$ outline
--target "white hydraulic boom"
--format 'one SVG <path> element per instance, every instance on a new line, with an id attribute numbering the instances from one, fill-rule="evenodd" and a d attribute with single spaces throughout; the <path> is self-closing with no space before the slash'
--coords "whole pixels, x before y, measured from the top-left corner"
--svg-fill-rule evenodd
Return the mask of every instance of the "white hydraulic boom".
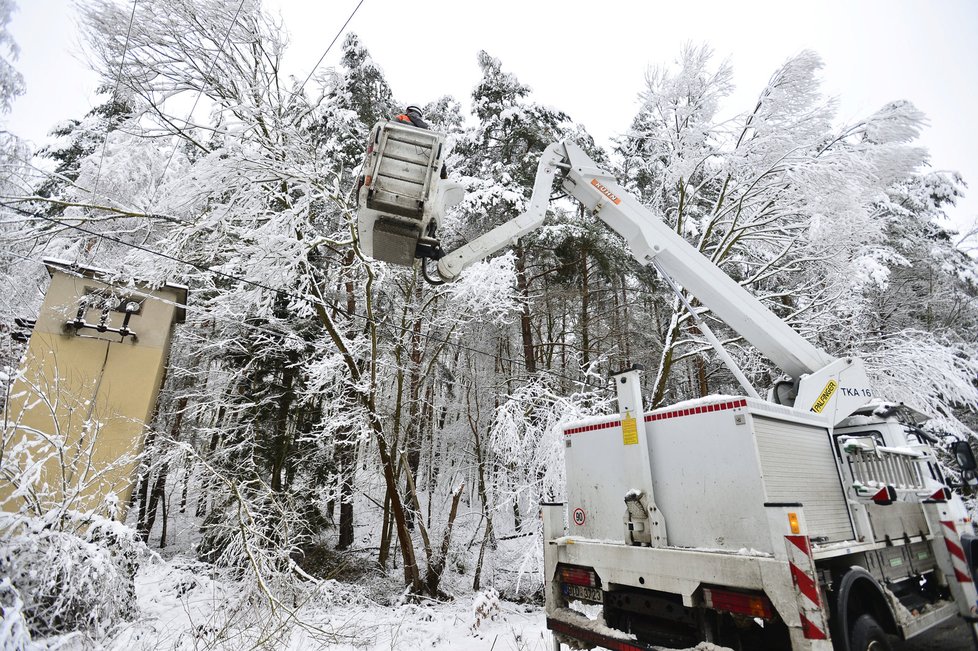
<path id="1" fill-rule="evenodd" d="M 861 360 L 853 358 L 838 359 L 811 344 L 661 220 L 622 189 L 613 175 L 600 167 L 575 143 L 561 140 L 548 146 L 540 159 L 529 207 L 526 212 L 445 255 L 438 261 L 438 274 L 445 280 L 455 279 L 465 267 L 494 253 L 543 224 L 554 180 L 559 178 L 563 190 L 626 239 L 633 255 L 641 263 L 653 266 L 675 290 L 680 285 L 784 371 L 792 380 L 786 391 L 771 391 L 772 400 L 824 416 L 830 428 L 868 402 L 873 395 Z M 749 393 L 757 395 L 701 320 L 699 324 Z"/>

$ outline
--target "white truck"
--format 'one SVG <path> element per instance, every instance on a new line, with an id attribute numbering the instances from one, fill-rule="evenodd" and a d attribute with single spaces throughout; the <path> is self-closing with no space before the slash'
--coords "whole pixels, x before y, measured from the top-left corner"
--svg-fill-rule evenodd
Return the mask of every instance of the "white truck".
<path id="1" fill-rule="evenodd" d="M 890 634 L 907 639 L 951 618 L 960 617 L 974 630 L 976 599 L 972 528 L 960 498 L 950 490 L 935 457 L 932 438 L 919 427 L 927 418 L 904 404 L 889 404 L 876 397 L 859 358 L 836 358 L 813 346 L 625 191 L 572 141 L 550 144 L 541 156 L 528 211 L 446 255 L 435 239 L 439 206 L 431 205 L 396 253 L 384 252 L 384 259 L 401 264 L 433 258 L 444 282 L 542 224 L 556 179 L 561 189 L 625 238 L 636 260 L 654 267 L 683 301 L 682 287 L 783 370 L 786 377 L 760 397 L 691 306 L 686 307 L 744 389 L 746 396 L 712 396 L 659 409 L 645 410 L 638 367 L 614 375 L 619 412 L 565 426 L 566 503 L 543 504 L 546 622 L 558 647 L 645 650 L 656 644 L 683 648 L 705 640 L 736 649 L 886 651 Z M 368 257 L 392 220 L 369 202 L 369 185 L 360 190 L 360 248 Z M 413 187 L 432 188 L 438 169 L 433 156 L 427 166 L 416 168 Z M 967 442 L 954 448 L 961 470 L 973 473 L 976 463 Z M 365 175 L 385 167 L 386 152 L 376 146 L 368 156 Z M 381 122 L 370 137 L 379 143 L 388 129 L 411 128 Z"/>

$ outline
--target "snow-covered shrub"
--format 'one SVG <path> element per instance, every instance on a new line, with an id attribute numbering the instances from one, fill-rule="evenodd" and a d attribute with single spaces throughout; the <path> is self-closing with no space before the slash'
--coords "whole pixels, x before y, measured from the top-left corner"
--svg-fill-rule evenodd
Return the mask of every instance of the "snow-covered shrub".
<path id="1" fill-rule="evenodd" d="M 476 595 L 473 604 L 473 610 L 474 620 L 470 627 L 473 633 L 478 631 L 483 621 L 493 619 L 500 608 L 499 595 L 498 591 L 493 588 L 489 588 Z"/>
<path id="2" fill-rule="evenodd" d="M 2 613 L 2 621 L 0 621 L 0 647 L 5 651 L 25 651 L 33 647 L 28 624 L 23 612 L 24 605 L 23 600 L 17 590 L 11 583 L 9 577 L 1 577 L 0 582 L 0 613 Z"/>
<path id="3" fill-rule="evenodd" d="M 490 428 L 489 445 L 500 473 L 505 479 L 494 488 L 491 497 L 498 513 L 519 509 L 522 515 L 519 530 L 510 533 L 497 526 L 496 532 L 500 543 L 494 552 L 496 567 L 495 586 L 507 599 L 542 598 L 543 568 L 542 522 L 539 516 L 539 503 L 557 499 L 564 494 L 564 474 L 562 426 L 568 422 L 611 411 L 611 395 L 607 392 L 577 392 L 567 396 L 560 394 L 550 383 L 550 379 L 541 375 L 517 389 L 495 410 Z"/>
<path id="4" fill-rule="evenodd" d="M 308 529 L 295 499 L 283 492 L 275 492 L 257 476 L 249 481 L 239 481 L 229 478 L 225 472 L 202 461 L 214 482 L 220 484 L 222 490 L 215 490 L 214 495 L 221 501 L 214 505 L 202 524 L 202 535 L 197 551 L 199 559 L 230 571 L 230 576 L 236 579 L 247 579 L 255 589 L 254 598 L 276 609 L 284 601 L 295 601 L 306 587 L 302 584 L 311 578 L 295 562 L 308 538 Z"/>
<path id="5" fill-rule="evenodd" d="M 228 490 L 224 493 L 222 506 L 213 509 L 203 523 L 201 541 L 198 551 L 200 558 L 219 567 L 234 568 L 255 572 L 259 578 L 291 573 L 294 564 L 292 559 L 306 538 L 294 503 L 285 495 L 276 495 L 259 479 L 248 482 L 228 482 Z"/>
<path id="6" fill-rule="evenodd" d="M 135 531 L 117 522 L 95 517 L 53 511 L 46 517 L 34 517 L 0 512 L 0 598 L 4 611 L 4 644 L 13 643 L 15 649 L 27 632 L 32 636 L 46 636 L 76 632 L 82 632 L 98 636 L 120 621 L 133 615 L 135 610 L 135 590 L 133 581 L 139 558 L 146 550 Z"/>

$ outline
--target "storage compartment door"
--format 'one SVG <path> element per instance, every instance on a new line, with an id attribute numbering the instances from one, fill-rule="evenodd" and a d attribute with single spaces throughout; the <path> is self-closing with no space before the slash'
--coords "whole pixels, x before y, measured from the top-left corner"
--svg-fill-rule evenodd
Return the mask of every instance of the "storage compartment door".
<path id="1" fill-rule="evenodd" d="M 854 539 L 852 524 L 828 432 L 824 429 L 799 425 L 769 418 L 754 416 L 753 421 L 767 502 L 786 503 L 798 502 L 803 505 L 810 537 L 830 542 Z"/>

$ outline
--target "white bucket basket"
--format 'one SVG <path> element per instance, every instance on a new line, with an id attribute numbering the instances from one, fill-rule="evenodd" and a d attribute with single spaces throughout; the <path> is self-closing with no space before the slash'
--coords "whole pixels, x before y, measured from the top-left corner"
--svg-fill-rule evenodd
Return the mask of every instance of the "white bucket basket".
<path id="1" fill-rule="evenodd" d="M 410 267 L 418 257 L 433 257 L 431 253 L 440 249 L 435 234 L 447 204 L 453 205 L 461 200 L 461 186 L 440 178 L 446 153 L 445 136 L 440 133 L 393 121 L 384 121 L 376 124 L 371 131 L 361 184 L 358 189 L 358 235 L 361 252 L 380 261 Z"/>

